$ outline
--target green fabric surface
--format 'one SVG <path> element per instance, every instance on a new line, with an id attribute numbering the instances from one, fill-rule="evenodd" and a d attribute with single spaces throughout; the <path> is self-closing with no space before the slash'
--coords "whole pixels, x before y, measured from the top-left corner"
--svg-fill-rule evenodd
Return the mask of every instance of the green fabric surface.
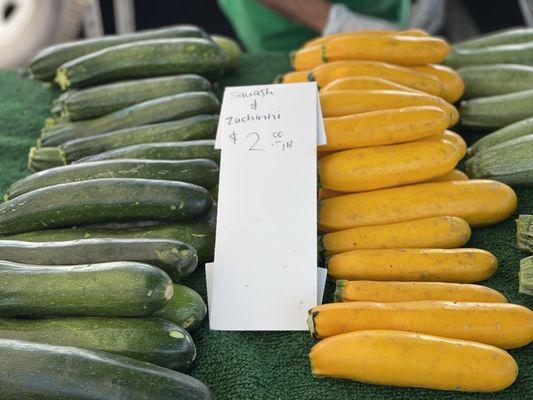
<path id="1" fill-rule="evenodd" d="M 316 341 L 305 332 L 224 332 L 210 331 L 206 322 L 193 334 L 198 350 L 197 363 L 191 374 L 208 384 L 219 399 L 242 400 L 262 399 L 313 400 L 389 399 L 529 399 L 533 390 L 533 345 L 510 351 L 516 359 L 520 369 L 519 377 L 513 386 L 503 392 L 495 394 L 468 394 L 404 388 L 382 387 L 341 380 L 317 379 L 311 376 L 307 354 Z M 51 102 L 56 94 L 39 83 L 21 79 L 12 71 L 0 71 L 0 190 L 4 191 L 10 183 L 28 174 L 25 168 L 28 148 L 34 143 L 43 121 L 48 114 Z M 474 230 L 468 246 L 489 250 L 497 256 L 500 266 L 496 274 L 486 282 L 487 285 L 504 293 L 511 302 L 533 307 L 533 298 L 519 294 L 517 277 L 519 260 L 528 254 L 516 248 L 514 220 L 510 219 L 498 225 Z M 251 56 L 247 56 L 235 75 L 227 77 L 221 82 L 220 93 L 224 85 L 236 85 L 270 83 L 275 76 L 290 68 L 285 54 L 272 53 Z M 517 190 L 519 201 L 518 213 L 533 213 L 533 188 Z M 205 277 L 203 268 L 199 268 L 194 274 L 183 282 L 196 290 L 206 299 Z M 332 301 L 333 284 L 328 281 L 325 302 Z M 480 135 L 466 134 L 466 139 L 470 143 Z M 240 250 L 237 242 L 235 251 Z M 269 251 L 267 243 L 264 251 Z"/>

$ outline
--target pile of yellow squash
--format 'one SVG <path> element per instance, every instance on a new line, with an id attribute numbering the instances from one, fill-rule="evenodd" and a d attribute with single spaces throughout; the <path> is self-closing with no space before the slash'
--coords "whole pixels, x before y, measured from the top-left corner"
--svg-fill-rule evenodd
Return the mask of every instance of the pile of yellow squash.
<path id="1" fill-rule="evenodd" d="M 310 310 L 308 324 L 313 336 L 321 340 L 309 353 L 313 375 L 351 379 L 367 383 L 449 390 L 487 392 L 502 390 L 513 383 L 518 373 L 516 362 L 505 350 L 526 345 L 533 340 L 533 312 L 527 308 L 509 303 L 500 292 L 475 284 L 488 278 L 497 270 L 498 262 L 492 254 L 481 249 L 460 248 L 470 240 L 471 228 L 497 223 L 509 217 L 516 209 L 517 198 L 510 186 L 491 180 L 471 180 L 455 167 L 466 153 L 466 144 L 460 135 L 448 130 L 459 121 L 459 114 L 453 103 L 460 99 L 464 90 L 463 80 L 454 70 L 438 64 L 446 57 L 450 48 L 445 41 L 418 30 L 401 31 L 368 31 L 338 34 L 312 40 L 292 55 L 294 70 L 280 78 L 283 83 L 317 81 L 328 143 L 318 148 L 320 250 L 325 257 L 329 275 L 337 281 L 336 303 L 320 305 Z"/>

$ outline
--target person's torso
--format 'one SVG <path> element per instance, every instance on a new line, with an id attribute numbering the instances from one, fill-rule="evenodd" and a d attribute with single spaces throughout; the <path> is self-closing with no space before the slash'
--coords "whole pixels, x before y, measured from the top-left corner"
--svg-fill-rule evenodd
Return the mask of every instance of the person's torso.
<path id="1" fill-rule="evenodd" d="M 305 41 L 318 35 L 317 33 L 297 22 L 291 20 L 261 4 L 258 0 L 218 0 L 221 8 L 232 24 L 239 38 L 250 52 L 268 51 L 272 50 L 289 51 L 300 47 Z M 343 3 L 356 13 L 382 18 L 396 23 L 403 27 L 407 24 L 409 0 L 335 0 L 334 3 Z"/>

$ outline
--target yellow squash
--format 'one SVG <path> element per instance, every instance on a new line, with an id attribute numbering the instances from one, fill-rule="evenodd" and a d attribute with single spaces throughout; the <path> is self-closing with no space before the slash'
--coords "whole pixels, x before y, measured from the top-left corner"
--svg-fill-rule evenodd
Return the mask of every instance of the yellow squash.
<path id="1" fill-rule="evenodd" d="M 528 345 L 533 339 L 533 311 L 523 306 L 505 303 L 460 302 L 446 301 L 418 301 L 383 303 L 362 301 L 324 304 L 312 308 L 309 312 L 308 323 L 312 336 L 322 338 L 353 331 L 378 329 L 416 332 L 451 338 L 474 341 L 506 349 L 510 349 Z"/>
<path id="2" fill-rule="evenodd" d="M 291 71 L 280 76 L 279 81 L 281 83 L 292 83 L 307 82 L 309 74 L 312 71 Z"/>
<path id="3" fill-rule="evenodd" d="M 352 250 L 375 249 L 422 248 L 455 248 L 460 247 L 467 243 L 471 235 L 471 229 L 467 222 L 460 218 L 447 216 L 441 216 L 390 224 L 357 227 L 325 234 L 321 237 L 319 242 L 321 249 L 327 256 Z"/>
<path id="4" fill-rule="evenodd" d="M 307 70 L 328 62 L 356 60 L 380 61 L 405 66 L 413 66 L 434 63 L 439 63 L 448 55 L 450 48 L 447 42 L 441 39 L 433 37 L 419 37 L 396 35 L 392 36 L 368 34 L 364 35 L 351 35 L 338 37 L 320 45 L 300 49 L 293 54 L 292 63 L 295 70 Z"/>
<path id="5" fill-rule="evenodd" d="M 327 144 L 318 147 L 319 151 L 340 150 L 393 144 L 413 141 L 423 138 L 435 137 L 443 132 L 449 124 L 450 120 L 449 115 L 439 107 L 431 106 L 416 106 L 375 111 L 338 117 L 324 118 L 324 125 L 327 137 Z"/>
<path id="6" fill-rule="evenodd" d="M 446 173 L 425 181 L 423 182 L 432 182 L 455 181 L 459 181 L 470 180 L 467 174 L 459 170 L 454 169 Z M 349 193 L 347 192 L 342 192 L 324 188 L 320 187 L 318 193 L 318 199 L 320 200 L 339 196 Z M 321 153 L 319 159 L 320 159 L 329 154 L 330 153 Z M 438 246 L 430 246 L 433 247 L 440 247 Z"/>
<path id="7" fill-rule="evenodd" d="M 386 188 L 420 182 L 442 175 L 454 168 L 461 157 L 459 150 L 453 143 L 442 139 L 434 139 L 404 143 L 386 146 L 378 146 L 340 151 L 321 158 L 318 162 L 320 185 L 325 188 L 338 191 L 349 192 L 358 192 Z"/>
<path id="8" fill-rule="evenodd" d="M 308 41 L 303 45 L 303 48 L 312 47 L 323 44 L 337 38 L 352 36 L 373 34 L 372 35 L 396 36 L 400 35 L 415 36 L 420 36 L 425 37 L 430 36 L 425 31 L 417 29 L 411 29 L 402 31 L 388 30 L 366 30 L 347 32 L 343 32 L 315 38 Z"/>
<path id="9" fill-rule="evenodd" d="M 380 302 L 384 303 L 393 302 L 419 301 L 430 300 L 493 303 L 506 303 L 507 299 L 499 292 L 488 287 L 479 285 L 459 283 L 425 282 L 406 282 L 356 281 L 339 280 L 336 282 L 335 301 L 340 302 L 366 301 L 371 302 Z"/>
<path id="10" fill-rule="evenodd" d="M 360 331 L 334 336 L 321 341 L 313 347 L 309 355 L 312 372 L 314 376 L 350 379 L 361 382 L 374 384 L 469 392 L 493 392 L 502 390 L 510 386 L 517 379 L 518 367 L 515 361 L 506 351 L 493 346 L 468 341 L 439 337 L 417 333 L 388 330 L 372 330 Z"/>
<path id="11" fill-rule="evenodd" d="M 443 90 L 442 82 L 434 76 L 416 71 L 410 68 L 382 62 L 372 61 L 339 61 L 321 65 L 312 69 L 309 80 L 315 80 L 320 88 L 337 79 L 352 76 L 372 76 L 384 79 L 430 94 L 440 96 Z"/>
<path id="12" fill-rule="evenodd" d="M 453 181 L 462 181 L 469 180 L 469 177 L 463 172 L 457 169 L 453 169 L 447 173 L 439 176 L 435 178 L 429 180 L 426 182 L 434 182 Z"/>
<path id="13" fill-rule="evenodd" d="M 341 90 L 337 91 L 330 91 L 320 94 L 320 99 L 323 117 L 337 117 L 373 111 L 395 109 L 414 106 L 435 106 L 447 113 L 450 119 L 448 125 L 453 126 L 458 122 L 459 116 L 458 112 L 456 108 L 439 97 L 430 95 L 425 93 L 407 92 L 388 90 Z"/>
<path id="14" fill-rule="evenodd" d="M 350 76 L 337 79 L 329 83 L 320 90 L 321 93 L 337 90 L 393 90 L 411 92 L 421 92 L 417 90 L 382 78 L 371 76 Z"/>
<path id="15" fill-rule="evenodd" d="M 439 79 L 443 86 L 443 90 L 441 96 L 443 98 L 450 103 L 454 103 L 460 99 L 464 93 L 465 85 L 463 80 L 459 74 L 454 70 L 446 66 L 442 65 L 429 64 L 427 65 L 416 66 L 410 67 L 416 71 L 432 75 Z"/>
<path id="16" fill-rule="evenodd" d="M 320 187 L 318 190 L 318 198 L 319 200 L 323 199 L 330 198 L 345 194 L 345 193 L 327 189 Z M 319 156 L 319 161 L 322 157 L 323 156 Z"/>
<path id="17" fill-rule="evenodd" d="M 377 190 L 369 192 L 355 193 L 322 200 L 319 204 L 318 221 L 320 228 L 324 231 L 335 231 L 360 226 L 387 224 L 436 216 L 456 216 L 464 219 L 472 226 L 486 226 L 500 222 L 511 216 L 516 209 L 517 199 L 515 192 L 508 186 L 499 182 L 488 180 L 468 180 L 464 181 L 431 182 Z"/>
<path id="18" fill-rule="evenodd" d="M 467 149 L 467 145 L 463 138 L 458 134 L 450 130 L 446 130 L 430 137 L 424 138 L 430 140 L 439 138 L 440 139 L 445 139 L 455 144 L 459 150 L 461 154 L 460 158 L 463 158 L 465 156 Z"/>
<path id="19" fill-rule="evenodd" d="M 328 274 L 334 279 L 388 281 L 415 281 L 438 282 L 473 283 L 485 280 L 494 274 L 498 266 L 498 261 L 492 254 L 484 250 L 469 248 L 447 249 L 389 249 L 353 250 L 333 255 L 327 262 Z"/>

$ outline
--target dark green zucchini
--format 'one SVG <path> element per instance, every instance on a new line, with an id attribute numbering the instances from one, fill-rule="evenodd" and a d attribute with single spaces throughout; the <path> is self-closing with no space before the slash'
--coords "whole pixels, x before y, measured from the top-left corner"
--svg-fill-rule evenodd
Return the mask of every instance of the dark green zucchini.
<path id="1" fill-rule="evenodd" d="M 210 193 L 215 201 L 219 200 L 218 199 L 218 195 L 219 189 L 218 184 L 211 189 L 210 188 Z"/>
<path id="2" fill-rule="evenodd" d="M 183 285 L 178 284 L 174 284 L 174 289 L 172 298 L 167 302 L 163 308 L 155 313 L 154 315 L 174 322 L 183 328 L 191 331 L 198 327 L 203 321 L 207 313 L 207 308 L 201 296 L 195 291 Z"/>
<path id="3" fill-rule="evenodd" d="M 72 122 L 59 125 L 43 130 L 40 140 L 41 146 L 56 146 L 67 141 L 104 133 L 125 128 L 172 120 L 177 120 L 201 114 L 212 114 L 217 112 L 219 108 L 219 102 L 214 94 L 207 92 L 189 92 L 150 100 L 130 106 L 120 110 L 91 120 Z"/>
<path id="4" fill-rule="evenodd" d="M 18 319 L 6 318 L 0 319 L 0 339 L 15 339 L 53 345 L 72 346 L 93 350 L 106 351 L 148 362 L 167 368 L 178 370 L 186 370 L 191 366 L 196 356 L 196 351 L 194 343 L 188 332 L 175 323 L 159 318 L 90 317 L 69 317 L 67 318 L 30 319 Z"/>
<path id="5" fill-rule="evenodd" d="M 211 83 L 205 78 L 198 75 L 187 74 L 174 76 L 151 78 L 114 83 L 80 90 L 72 90 L 64 93 L 58 98 L 62 115 L 73 121 L 90 119 L 102 116 L 137 103 L 161 97 L 188 92 L 211 91 Z"/>
<path id="6" fill-rule="evenodd" d="M 5 200 L 14 198 L 28 192 L 41 188 L 60 184 L 85 181 L 93 179 L 122 178 L 156 179 L 192 183 L 210 189 L 218 183 L 218 166 L 214 161 L 206 159 L 184 160 L 153 160 L 131 159 L 121 159 L 119 160 L 110 160 L 96 161 L 88 163 L 67 165 L 41 171 L 28 176 L 11 185 L 4 196 Z"/>
<path id="7" fill-rule="evenodd" d="M 199 220 L 179 223 L 168 223 L 156 225 L 142 221 L 137 223 L 120 224 L 120 227 L 115 223 L 92 226 L 35 231 L 0 237 L 4 240 L 14 240 L 38 242 L 66 241 L 93 238 L 115 238 L 164 239 L 180 241 L 191 245 L 196 249 L 199 263 L 209 262 L 213 260 L 215 235 L 216 211 L 214 207 L 211 212 Z"/>
<path id="8" fill-rule="evenodd" d="M 52 81 L 55 77 L 57 68 L 62 64 L 71 60 L 108 47 L 131 42 L 164 38 L 197 37 L 205 37 L 206 35 L 199 27 L 188 25 L 178 25 L 159 29 L 140 31 L 132 34 L 124 35 L 112 35 L 91 39 L 87 39 L 54 45 L 41 50 L 30 62 L 29 71 L 32 77 L 39 80 Z"/>
<path id="9" fill-rule="evenodd" d="M 210 400 L 215 399 L 209 389 L 201 382 L 185 374 L 131 358 L 102 351 L 87 350 L 75 347 L 59 346 L 8 339 L 0 339 L 0 357 L 3 361 L 0 366 L 0 385 L 2 400 L 179 400 Z"/>
<path id="10" fill-rule="evenodd" d="M 198 140 L 198 141 L 146 143 L 119 148 L 79 159 L 73 163 L 83 163 L 101 160 L 106 160 L 127 158 L 144 159 L 174 160 L 185 159 L 209 159 L 217 163 L 220 161 L 220 151 L 214 148 L 215 140 Z"/>
<path id="11" fill-rule="evenodd" d="M 30 151 L 30 167 L 34 158 L 38 161 L 49 159 L 51 164 L 57 164 L 58 160 L 65 164 L 85 157 L 128 146 L 139 144 L 161 142 L 178 142 L 195 140 L 210 139 L 215 137 L 218 121 L 218 117 L 214 115 L 199 115 L 179 120 L 124 129 L 68 141 L 61 144 L 58 149 L 53 151 L 48 147 L 43 147 Z"/>
<path id="12" fill-rule="evenodd" d="M 160 239 L 145 239 L 113 238 L 97 239 L 93 238 L 68 241 L 44 242 L 39 243 L 23 241 L 0 240 L 0 256 L 2 260 L 26 264 L 45 265 L 72 265 L 90 263 L 101 263 L 119 261 L 133 261 L 153 265 L 163 270 L 175 281 L 193 272 L 197 266 L 198 258 L 195 249 L 190 245 L 176 240 Z"/>
<path id="13" fill-rule="evenodd" d="M 157 220 L 176 221 L 193 220 L 207 213 L 212 205 L 212 198 L 207 190 L 199 186 L 181 182 L 144 179 L 97 179 L 80 182 L 56 185 L 35 190 L 0 204 L 0 235 L 102 222 L 138 220 Z"/>
<path id="14" fill-rule="evenodd" d="M 150 315 L 162 308 L 172 296 L 173 289 L 171 280 L 167 274 L 159 268 L 146 264 L 131 262 L 117 262 L 62 266 L 52 266 L 34 265 L 0 261 L 0 316 L 141 316 Z"/>
<path id="15" fill-rule="evenodd" d="M 58 68 L 55 81 L 63 90 L 72 87 L 82 87 L 94 85 L 103 82 L 108 82 L 120 80 L 189 73 L 211 76 L 215 76 L 222 70 L 227 59 L 226 53 L 219 46 L 209 39 L 197 38 L 179 38 L 177 39 L 161 39 L 130 43 L 107 48 L 67 62 Z"/>

